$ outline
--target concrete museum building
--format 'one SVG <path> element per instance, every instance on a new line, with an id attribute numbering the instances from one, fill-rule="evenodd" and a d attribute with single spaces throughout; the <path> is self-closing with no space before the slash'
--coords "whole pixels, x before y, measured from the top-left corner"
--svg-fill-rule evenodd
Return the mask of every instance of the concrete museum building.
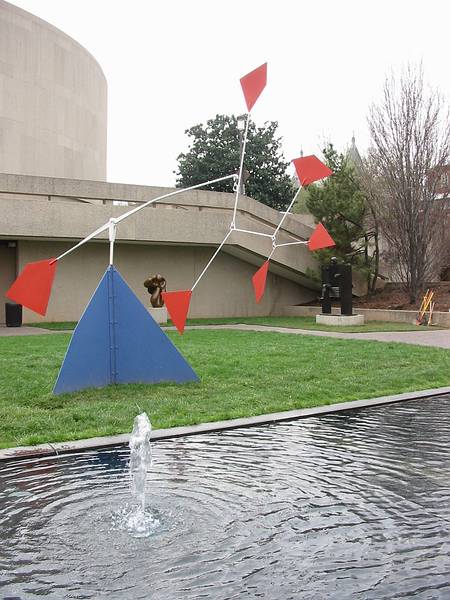
<path id="1" fill-rule="evenodd" d="M 74 40 L 43 20 L 7 2 L 0 1 L 0 324 L 5 320 L 4 304 L 7 300 L 4 294 L 26 263 L 57 256 L 113 217 L 130 210 L 122 204 L 136 205 L 168 192 L 168 188 L 106 183 L 107 82 L 100 66 L 90 54 Z M 150 206 L 118 226 L 115 253 L 115 264 L 132 289 L 146 305 L 150 300 L 142 282 L 151 274 L 160 273 L 167 279 L 167 290 L 189 289 L 229 229 L 235 197 L 231 194 L 193 190 Z M 201 280 L 192 298 L 190 317 L 285 314 L 287 307 L 309 301 L 317 296 L 318 285 L 306 276 L 308 269 L 317 269 L 315 258 L 304 245 L 279 248 L 271 261 L 265 296 L 259 305 L 254 300 L 251 277 L 271 251 L 271 239 L 233 232 L 206 277 Z M 108 265 L 109 252 L 106 234 L 102 235 L 61 261 L 58 270 L 45 321 L 78 320 Z M 272 234 L 280 219 L 279 212 L 245 196 L 239 204 L 238 227 Z M 307 240 L 313 230 L 293 214 L 286 219 L 281 230 L 279 242 Z M 40 316 L 24 309 L 24 322 L 38 322 Z"/>

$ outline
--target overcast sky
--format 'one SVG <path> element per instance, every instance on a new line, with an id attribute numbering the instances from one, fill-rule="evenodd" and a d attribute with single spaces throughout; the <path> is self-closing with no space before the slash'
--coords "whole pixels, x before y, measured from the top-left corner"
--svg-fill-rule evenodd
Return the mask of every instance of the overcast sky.
<path id="1" fill-rule="evenodd" d="M 238 114 L 246 110 L 238 78 L 268 61 L 268 84 L 251 113 L 258 126 L 269 120 L 278 121 L 285 157 L 289 160 L 298 156 L 302 148 L 305 154 L 319 153 L 324 141 L 331 140 L 341 151 L 347 147 L 354 131 L 359 149 L 363 154 L 368 144 L 366 117 L 370 103 L 380 98 L 384 77 L 392 69 L 398 73 L 407 62 L 423 62 L 427 81 L 446 95 L 450 94 L 449 42 L 450 4 L 449 0 L 365 0 L 269 0 L 161 0 L 9 0 L 48 21 L 74 38 L 93 54 L 102 67 L 108 82 L 108 181 L 154 185 L 174 185 L 178 154 L 187 149 L 186 129 L 219 113 Z"/>

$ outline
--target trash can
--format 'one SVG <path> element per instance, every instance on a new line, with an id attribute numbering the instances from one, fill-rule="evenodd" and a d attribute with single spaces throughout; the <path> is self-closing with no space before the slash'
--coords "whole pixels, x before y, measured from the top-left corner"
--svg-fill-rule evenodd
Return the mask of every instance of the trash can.
<path id="1" fill-rule="evenodd" d="M 5 319 L 7 327 L 18 327 L 22 326 L 22 305 L 10 302 L 6 302 L 5 305 Z"/>

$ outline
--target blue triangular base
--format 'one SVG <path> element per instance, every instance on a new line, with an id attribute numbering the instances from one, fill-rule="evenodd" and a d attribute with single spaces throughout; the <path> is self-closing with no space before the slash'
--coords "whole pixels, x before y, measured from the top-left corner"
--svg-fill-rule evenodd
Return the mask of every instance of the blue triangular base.
<path id="1" fill-rule="evenodd" d="M 168 382 L 183 383 L 191 381 L 199 381 L 197 375 L 169 339 L 160 328 L 114 267 L 109 266 L 83 314 L 74 332 L 52 393 L 58 394 L 118 383 L 153 383 Z"/>

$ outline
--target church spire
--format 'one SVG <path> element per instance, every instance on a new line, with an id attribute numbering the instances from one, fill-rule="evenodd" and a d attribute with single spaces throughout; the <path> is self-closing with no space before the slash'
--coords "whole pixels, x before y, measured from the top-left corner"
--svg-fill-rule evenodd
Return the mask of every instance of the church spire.
<path id="1" fill-rule="evenodd" d="M 360 170 L 363 166 L 363 162 L 357 147 L 356 144 L 354 131 L 351 140 L 351 144 L 347 151 L 346 157 L 348 161 L 356 170 L 356 171 Z"/>

